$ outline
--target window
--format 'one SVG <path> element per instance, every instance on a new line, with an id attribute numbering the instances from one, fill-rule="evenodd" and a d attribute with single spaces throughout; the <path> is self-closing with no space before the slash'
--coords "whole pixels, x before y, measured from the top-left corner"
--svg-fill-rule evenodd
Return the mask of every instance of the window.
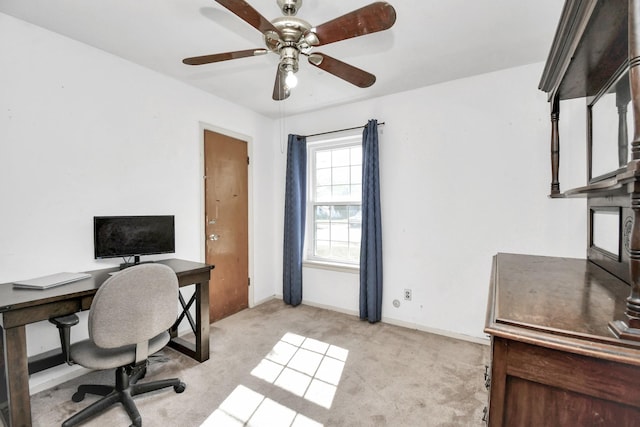
<path id="1" fill-rule="evenodd" d="M 361 134 L 326 140 L 308 141 L 308 178 L 309 184 L 307 214 L 306 260 L 311 261 L 344 264 L 359 266 L 361 230 L 362 156 Z"/>

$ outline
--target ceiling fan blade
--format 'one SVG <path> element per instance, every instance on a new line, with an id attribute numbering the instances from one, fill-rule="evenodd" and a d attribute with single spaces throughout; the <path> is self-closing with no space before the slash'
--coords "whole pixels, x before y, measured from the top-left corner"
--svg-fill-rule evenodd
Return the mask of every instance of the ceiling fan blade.
<path id="1" fill-rule="evenodd" d="M 236 51 L 216 54 L 193 57 L 183 59 L 182 63 L 189 65 L 201 65 L 211 63 L 218 62 L 235 59 L 262 55 L 268 53 L 268 49 L 248 49 L 250 50 Z"/>
<path id="2" fill-rule="evenodd" d="M 314 31 L 319 40 L 319 45 L 323 45 L 388 29 L 395 23 L 396 17 L 395 9 L 391 5 L 386 2 L 376 2 L 334 19 L 316 27 Z"/>
<path id="3" fill-rule="evenodd" d="M 309 63 L 348 82 L 362 88 L 369 87 L 375 83 L 376 79 L 375 75 L 369 73 L 356 67 L 321 53 L 314 53 L 308 56 Z"/>
<path id="4" fill-rule="evenodd" d="M 244 0 L 214 0 L 242 19 L 249 24 L 263 33 L 272 32 L 279 34 L 279 32 L 275 26 Z"/>
<path id="5" fill-rule="evenodd" d="M 273 100 L 278 101 L 283 100 L 289 97 L 290 91 L 288 87 L 286 86 L 285 81 L 286 73 L 278 68 L 274 85 L 273 94 L 272 96 Z"/>

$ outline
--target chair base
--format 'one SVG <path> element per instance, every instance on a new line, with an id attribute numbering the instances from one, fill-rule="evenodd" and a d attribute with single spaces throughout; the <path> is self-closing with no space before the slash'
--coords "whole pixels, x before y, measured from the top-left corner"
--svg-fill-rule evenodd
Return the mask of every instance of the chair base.
<path id="1" fill-rule="evenodd" d="M 137 395 L 170 387 L 173 387 L 176 393 L 182 393 L 187 386 L 177 378 L 166 379 L 140 384 L 135 384 L 138 380 L 144 377 L 146 373 L 146 364 L 142 366 L 131 366 L 116 368 L 116 386 L 96 385 L 81 385 L 72 397 L 73 401 L 78 402 L 82 401 L 87 393 L 99 395 L 104 397 L 88 406 L 65 421 L 61 427 L 71 427 L 87 420 L 100 413 L 115 403 L 121 403 L 132 421 L 132 426 L 141 427 L 143 422 L 132 397 Z"/>

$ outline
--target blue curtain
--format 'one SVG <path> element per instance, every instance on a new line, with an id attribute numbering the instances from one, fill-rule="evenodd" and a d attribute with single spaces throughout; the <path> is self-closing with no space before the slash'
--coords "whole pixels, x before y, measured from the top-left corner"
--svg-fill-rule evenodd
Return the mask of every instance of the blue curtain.
<path id="1" fill-rule="evenodd" d="M 284 233 L 283 268 L 283 299 L 285 303 L 296 306 L 302 302 L 302 266 L 305 225 L 306 183 L 306 160 L 307 156 L 306 137 L 289 134 L 288 139 L 285 199 Z"/>
<path id="2" fill-rule="evenodd" d="M 377 120 L 370 120 L 363 130 L 362 211 L 362 231 L 360 257 L 360 319 L 365 319 L 372 323 L 380 321 L 382 312 L 382 251 L 380 199 L 378 141 Z"/>

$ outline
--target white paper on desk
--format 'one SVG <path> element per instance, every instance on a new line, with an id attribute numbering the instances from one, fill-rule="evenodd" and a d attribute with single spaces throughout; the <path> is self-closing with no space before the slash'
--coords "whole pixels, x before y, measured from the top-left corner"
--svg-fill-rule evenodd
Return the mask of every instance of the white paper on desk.
<path id="1" fill-rule="evenodd" d="M 46 289 L 92 277 L 90 273 L 80 273 L 62 272 L 40 277 L 21 281 L 17 281 L 13 283 L 14 287 L 28 289 Z"/>

